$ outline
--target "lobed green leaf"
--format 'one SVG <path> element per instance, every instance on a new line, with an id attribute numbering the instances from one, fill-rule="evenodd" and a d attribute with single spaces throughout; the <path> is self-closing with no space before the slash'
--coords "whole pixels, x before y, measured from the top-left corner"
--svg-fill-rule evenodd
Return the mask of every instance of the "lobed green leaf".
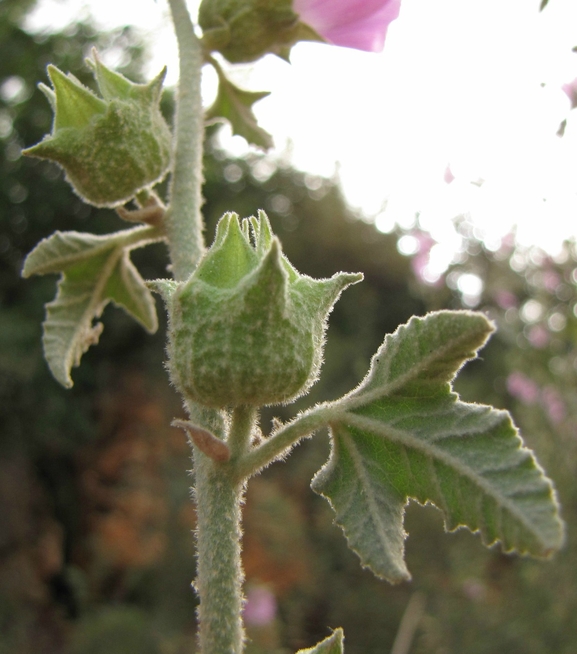
<path id="1" fill-rule="evenodd" d="M 99 236 L 87 233 L 82 233 L 73 231 L 65 232 L 56 231 L 51 236 L 40 241 L 27 257 L 23 266 L 22 276 L 26 278 L 36 274 L 43 274 L 63 272 L 73 265 L 110 250 L 115 247 L 117 239 L 116 235 L 107 235 Z"/>
<path id="2" fill-rule="evenodd" d="M 26 259 L 23 271 L 24 278 L 33 274 L 62 273 L 55 300 L 46 305 L 46 316 L 43 326 L 43 340 L 44 354 L 51 371 L 57 380 L 67 388 L 73 385 L 70 373 L 72 367 L 79 364 L 82 354 L 92 345 L 97 343 L 103 326 L 92 322 L 99 317 L 107 303 L 111 301 L 122 307 L 151 333 L 157 330 L 157 320 L 155 303 L 150 291 L 131 261 L 129 254 L 130 248 L 149 242 L 154 239 L 137 240 L 139 236 L 146 234 L 149 228 L 136 228 L 105 236 L 98 236 L 73 232 L 58 232 L 40 242 Z"/>
<path id="3" fill-rule="evenodd" d="M 267 92 L 252 92 L 241 89 L 228 80 L 221 69 L 217 66 L 217 71 L 219 75 L 219 86 L 217 97 L 212 106 L 208 109 L 205 117 L 208 123 L 217 122 L 224 119 L 230 123 L 233 134 L 242 136 L 251 144 L 264 150 L 268 150 L 273 147 L 273 141 L 271 135 L 259 125 L 253 111 L 253 104 L 271 94 Z"/>
<path id="4" fill-rule="evenodd" d="M 142 325 L 149 333 L 153 333 L 157 330 L 158 326 L 155 302 L 147 285 L 132 262 L 128 251 L 123 250 L 104 288 L 103 296 L 117 305 L 122 307 Z"/>
<path id="5" fill-rule="evenodd" d="M 494 327 L 480 312 L 436 312 L 421 318 L 414 318 L 388 337 L 373 359 L 369 373 L 357 389 L 334 404 L 331 417 L 332 451 L 328 462 L 313 479 L 313 489 L 329 500 L 352 548 L 375 574 L 394 583 L 410 577 L 404 559 L 403 515 L 408 499 L 435 504 L 443 513 L 447 529 L 451 531 L 463 526 L 479 533 L 487 546 L 499 540 L 504 550 L 545 557 L 559 548 L 563 541 L 563 529 L 553 488 L 530 451 L 525 447 L 507 412 L 480 405 L 461 402 L 451 388 L 450 381 L 464 362 L 474 357 Z"/>
<path id="6" fill-rule="evenodd" d="M 348 408 L 364 405 L 380 397 L 424 398 L 445 395 L 450 392 L 450 383 L 465 362 L 475 358 L 479 349 L 484 345 L 494 330 L 494 326 L 482 313 L 466 311 L 439 311 L 422 318 L 414 317 L 405 325 L 400 326 L 394 334 L 386 336 L 384 342 L 372 359 L 369 372 L 359 386 L 345 398 L 344 405 Z"/>

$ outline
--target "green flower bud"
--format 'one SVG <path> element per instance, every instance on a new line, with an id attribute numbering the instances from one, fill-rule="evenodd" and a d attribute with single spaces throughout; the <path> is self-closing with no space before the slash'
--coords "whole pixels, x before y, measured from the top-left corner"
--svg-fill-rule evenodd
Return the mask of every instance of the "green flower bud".
<path id="1" fill-rule="evenodd" d="M 203 31 L 203 44 L 208 51 L 218 51 L 233 63 L 253 61 L 268 53 L 276 54 L 286 59 L 292 46 L 299 40 L 323 40 L 312 28 L 299 21 L 299 16 L 292 10 L 293 0 L 202 0 L 199 11 L 199 24 Z"/>
<path id="2" fill-rule="evenodd" d="M 66 75 L 53 65 L 47 67 L 53 90 L 41 84 L 40 88 L 48 98 L 55 114 L 51 133 L 36 145 L 25 150 L 24 154 L 57 162 L 65 171 L 67 180 L 85 201 L 96 206 L 114 207 L 126 203 L 140 191 L 160 181 L 168 171 L 171 151 L 171 133 L 159 109 L 161 91 L 166 69 L 148 84 L 136 84 L 104 66 L 94 52 L 94 61 L 86 60 L 92 69 L 102 97 L 97 96 L 84 86 L 71 74 Z"/>
<path id="3" fill-rule="evenodd" d="M 340 294 L 346 287 L 361 280 L 362 274 L 338 273 L 330 279 L 316 280 L 298 273 L 283 255 L 278 239 L 272 235 L 268 218 L 261 211 L 258 218 L 244 219 L 241 224 L 236 213 L 225 214 L 218 225 L 214 243 L 187 282 L 179 284 L 171 281 L 152 282 L 153 287 L 164 295 L 170 315 L 169 366 L 173 382 L 184 395 L 196 402 L 213 407 L 248 405 L 258 406 L 289 402 L 301 395 L 316 381 L 321 364 L 327 317 Z"/>

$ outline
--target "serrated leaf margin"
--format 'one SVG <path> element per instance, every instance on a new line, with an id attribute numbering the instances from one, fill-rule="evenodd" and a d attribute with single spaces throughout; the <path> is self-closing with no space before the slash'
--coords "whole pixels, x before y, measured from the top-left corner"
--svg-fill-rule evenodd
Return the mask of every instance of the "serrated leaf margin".
<path id="1" fill-rule="evenodd" d="M 271 149 L 274 145 L 272 137 L 268 132 L 259 125 L 253 110 L 254 104 L 270 95 L 267 91 L 257 92 L 241 89 L 230 81 L 218 63 L 212 57 L 210 60 L 217 72 L 219 80 L 219 86 L 216 99 L 205 113 L 205 120 L 208 125 L 224 120 L 230 124 L 234 135 L 242 136 L 248 143 L 266 151 Z"/>
<path id="2" fill-rule="evenodd" d="M 444 397 L 445 402 L 461 409 L 466 408 L 475 412 L 489 412 L 492 421 L 504 421 L 509 424 L 511 443 L 520 451 L 518 466 L 529 465 L 535 492 L 542 490 L 547 496 L 545 503 L 533 513 L 546 515 L 541 526 L 534 525 L 538 545 L 533 548 L 512 545 L 507 538 L 487 537 L 490 532 L 482 523 L 471 528 L 481 530 L 485 543 L 489 545 L 502 539 L 508 552 L 514 549 L 537 556 L 548 556 L 551 552 L 560 548 L 564 539 L 563 525 L 558 515 L 558 504 L 552 484 L 546 477 L 530 451 L 525 447 L 507 412 L 498 411 L 490 407 L 459 402 L 458 397 L 452 390 L 451 381 L 466 360 L 475 358 L 477 351 L 486 341 L 494 326 L 481 314 L 474 312 L 434 312 L 422 318 L 413 317 L 407 324 L 398 328 L 395 334 L 387 336 L 383 345 L 372 359 L 369 373 L 357 388 L 340 400 L 323 409 L 329 417 L 327 421 L 331 428 L 333 446 L 330 459 L 312 481 L 313 490 L 326 498 L 337 513 L 336 521 L 344 530 L 351 548 L 358 553 L 364 566 L 371 568 L 377 575 L 388 579 L 394 583 L 410 577 L 404 562 L 404 533 L 402 522 L 405 504 L 414 496 L 411 492 L 401 492 L 393 486 L 388 487 L 390 509 L 397 519 L 397 527 L 381 523 L 378 511 L 369 509 L 370 520 L 374 521 L 374 539 L 382 541 L 386 550 L 391 528 L 397 535 L 393 540 L 393 555 L 388 561 L 386 555 L 375 565 L 372 555 L 350 529 L 359 516 L 350 512 L 350 488 L 335 500 L 328 489 L 338 475 L 344 474 L 338 468 L 339 445 L 336 440 L 340 430 L 355 445 L 349 427 L 369 427 L 358 423 L 369 419 L 361 414 L 372 403 L 387 401 L 387 393 L 398 401 L 425 401 L 427 397 L 418 400 L 418 396 L 402 398 L 403 383 L 395 382 L 395 376 L 382 371 L 383 361 L 392 369 L 394 356 L 401 346 L 395 340 L 414 336 L 410 327 L 423 327 L 429 321 L 438 321 L 443 324 L 454 316 L 477 326 L 465 341 L 459 343 L 458 351 L 449 355 L 453 370 L 442 361 L 435 361 L 434 352 L 424 354 L 429 364 L 416 367 L 425 375 L 427 383 L 422 388 L 430 391 L 428 400 L 435 402 Z M 375 490 L 366 483 L 359 493 L 376 507 L 379 501 Z M 396 429 L 386 426 L 372 428 L 383 438 L 391 438 Z M 450 531 L 464 525 L 447 515 L 446 526 Z M 414 498 L 422 504 L 432 500 L 421 494 Z M 409 375 L 399 376 L 411 386 L 415 380 Z M 418 343 L 409 343 L 409 347 L 419 347 Z M 385 485 L 378 492 L 385 493 Z M 360 477 L 369 478 L 360 471 Z M 379 376 L 383 387 L 379 388 Z M 444 508 L 441 500 L 439 508 Z"/>

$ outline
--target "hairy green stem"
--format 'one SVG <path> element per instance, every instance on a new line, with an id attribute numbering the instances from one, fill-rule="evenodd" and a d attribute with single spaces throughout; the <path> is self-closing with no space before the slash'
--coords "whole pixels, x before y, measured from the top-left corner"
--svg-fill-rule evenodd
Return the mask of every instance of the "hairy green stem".
<path id="1" fill-rule="evenodd" d="M 194 481 L 194 493 L 197 510 L 196 546 L 197 550 L 197 576 L 195 584 L 200 600 L 198 611 L 200 653 L 205 654 L 241 654 L 244 640 L 242 621 L 242 585 L 243 577 L 240 554 L 241 512 L 244 484 L 233 477 L 229 464 L 215 462 L 193 445 Z M 179 281 L 186 280 L 195 269 L 204 251 L 203 228 L 201 209 L 202 164 L 204 125 L 200 88 L 203 53 L 184 0 L 169 0 L 179 48 L 180 76 L 175 123 L 175 145 L 169 204 L 166 215 L 165 222 L 174 277 Z M 194 423 L 223 438 L 226 425 L 225 418 L 221 412 L 201 408 L 189 402 L 188 411 Z"/>
<path id="2" fill-rule="evenodd" d="M 179 50 L 180 74 L 175 121 L 175 142 L 170 192 L 170 201 L 165 221 L 174 276 L 177 281 L 186 280 L 194 270 L 204 251 L 203 224 L 201 211 L 202 199 L 201 188 L 203 179 L 202 174 L 202 163 L 204 132 L 204 123 L 201 94 L 201 71 L 203 63 L 203 54 L 200 42 L 195 34 L 193 25 L 184 0 L 169 0 Z"/>
<path id="3" fill-rule="evenodd" d="M 242 405 L 233 409 L 231 426 L 227 442 L 231 452 L 231 459 L 233 462 L 246 454 L 249 450 L 251 443 L 258 416 L 258 411 L 255 407 Z"/>
<path id="4" fill-rule="evenodd" d="M 197 576 L 195 584 L 200 600 L 198 611 L 200 653 L 205 654 L 239 654 L 243 651 L 244 633 L 242 622 L 242 583 L 244 578 L 241 561 L 241 506 L 243 499 L 244 483 L 237 480 L 230 463 L 218 463 L 203 454 L 197 447 L 193 446 L 194 457 L 194 492 L 197 508 L 196 546 L 197 550 Z M 222 412 L 205 408 L 189 403 L 188 408 L 193 421 L 222 439 L 236 430 L 239 434 L 246 431 L 246 413 L 237 420 L 228 421 Z"/>
<path id="5" fill-rule="evenodd" d="M 327 425 L 330 421 L 330 416 L 335 412 L 330 405 L 321 405 L 299 415 L 290 422 L 274 430 L 272 434 L 257 447 L 251 450 L 237 461 L 235 465 L 235 473 L 238 480 L 245 480 L 259 472 L 274 461 L 286 456 L 292 447 L 302 439 L 312 435 L 317 430 Z"/>
<path id="6" fill-rule="evenodd" d="M 195 495 L 197 506 L 197 574 L 195 585 L 200 598 L 198 611 L 200 651 L 204 654 L 241 654 L 243 649 L 244 633 L 241 616 L 243 599 L 242 594 L 243 575 L 241 561 L 241 507 L 243 496 L 243 484 L 237 482 L 230 473 L 229 464 L 216 463 L 195 448 L 194 457 Z"/>

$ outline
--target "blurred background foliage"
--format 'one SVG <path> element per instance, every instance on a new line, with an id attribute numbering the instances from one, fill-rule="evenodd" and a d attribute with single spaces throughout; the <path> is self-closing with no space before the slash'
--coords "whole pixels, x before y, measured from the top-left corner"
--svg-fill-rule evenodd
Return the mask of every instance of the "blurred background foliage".
<path id="1" fill-rule="evenodd" d="M 433 243 L 416 223 L 413 228 L 384 235 L 347 208 L 335 181 L 304 174 L 256 154 L 235 160 L 215 146 L 214 131 L 207 134 L 205 209 L 209 242 L 217 219 L 228 209 L 245 216 L 266 209 L 290 259 L 302 273 L 325 278 L 340 270 L 365 273 L 365 282 L 346 291 L 332 314 L 322 377 L 307 399 L 274 412 L 285 419 L 309 403 L 337 397 L 359 382 L 383 336 L 413 315 L 440 308 L 477 308 L 489 313 L 500 329 L 480 358 L 462 371 L 456 387 L 464 398 L 511 410 L 527 441 L 557 485 L 569 533 L 565 549 L 550 562 L 533 562 L 482 548 L 478 538 L 465 531 L 444 535 L 440 515 L 434 508 L 410 505 L 407 512 L 407 559 L 415 580 L 394 588 L 361 568 L 332 519 L 328 505 L 308 489 L 309 480 L 329 455 L 326 433 L 300 446 L 286 463 L 276 464 L 249 485 L 246 508 L 244 554 L 249 602 L 246 611 L 250 654 L 294 652 L 327 636 L 330 627 L 345 627 L 347 654 L 390 653 L 401 623 L 417 622 L 410 649 L 397 647 L 394 654 L 551 654 L 574 654 L 577 637 L 577 493 L 576 489 L 577 245 L 570 242 L 555 260 L 535 248 L 520 249 L 513 237 L 498 244 L 482 244 L 465 215 L 457 219 L 463 243 L 454 264 L 439 284 L 425 284 L 422 271 Z M 50 62 L 92 84 L 83 60 L 93 46 L 122 52 L 121 71 L 139 81 L 146 54 L 139 35 L 128 29 L 103 35 L 88 24 L 74 25 L 57 34 L 28 34 L 20 22 L 35 0 L 0 0 L 0 417 L 0 654 L 182 654 L 194 651 L 195 613 L 193 542 L 195 511 L 189 499 L 189 453 L 183 434 L 167 425 L 183 412 L 164 372 L 164 326 L 151 338 L 114 306 L 105 310 L 103 336 L 74 372 L 75 388 L 66 392 L 51 377 L 40 353 L 43 304 L 54 297 L 55 277 L 20 280 L 23 256 L 54 229 L 104 233 L 124 226 L 113 211 L 91 209 L 73 195 L 56 166 L 20 156 L 21 147 L 35 143 L 50 129 L 51 111 L 35 83 L 46 80 L 45 65 Z M 167 257 L 162 245 L 135 252 L 134 259 L 146 279 L 166 275 Z M 408 236 L 417 244 L 413 257 L 402 256 L 397 245 Z"/>

